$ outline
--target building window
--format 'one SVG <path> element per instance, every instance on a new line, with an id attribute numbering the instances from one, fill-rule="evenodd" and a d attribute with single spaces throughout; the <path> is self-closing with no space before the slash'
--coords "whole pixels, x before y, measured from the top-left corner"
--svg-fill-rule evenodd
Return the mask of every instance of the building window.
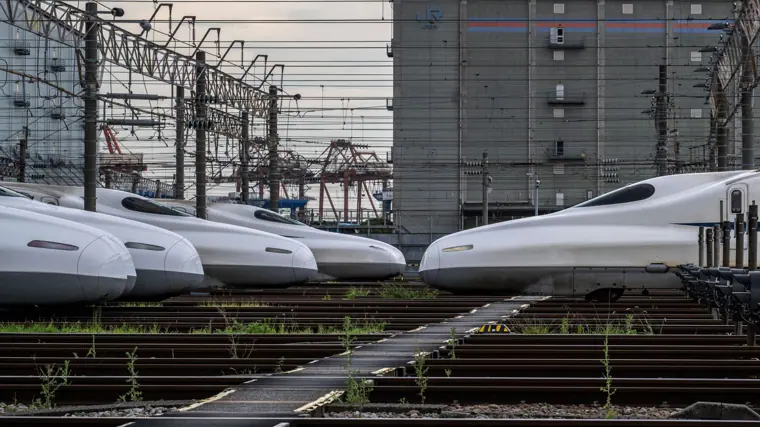
<path id="1" fill-rule="evenodd" d="M 564 42 L 564 28 L 560 27 L 554 27 L 550 28 L 550 42 L 553 44 L 563 44 Z"/>
<path id="2" fill-rule="evenodd" d="M 691 108 L 690 113 L 691 118 L 701 118 L 702 116 L 702 110 L 700 109 L 692 109 Z"/>
<path id="3" fill-rule="evenodd" d="M 691 4 L 691 9 L 690 11 L 692 15 L 698 15 L 702 14 L 702 8 L 701 4 Z"/>
<path id="4" fill-rule="evenodd" d="M 564 154 L 564 142 L 562 139 L 558 139 L 560 140 L 555 141 L 555 156 L 563 156 Z"/>
<path id="5" fill-rule="evenodd" d="M 587 200 L 589 200 L 593 198 L 593 190 L 587 190 L 586 199 Z"/>
<path id="6" fill-rule="evenodd" d="M 564 193 L 560 192 L 557 192 L 556 194 L 556 198 L 555 202 L 557 206 L 564 206 Z"/>
<path id="7" fill-rule="evenodd" d="M 554 118 L 563 118 L 564 116 L 564 109 L 562 108 L 554 108 L 553 110 L 553 114 Z"/>
<path id="8" fill-rule="evenodd" d="M 558 163 L 553 166 L 553 174 L 556 175 L 563 175 L 564 173 L 565 168 L 563 163 Z"/>
<path id="9" fill-rule="evenodd" d="M 563 3 L 555 3 L 553 6 L 553 10 L 555 14 L 564 14 L 565 10 L 565 7 Z"/>
<path id="10" fill-rule="evenodd" d="M 559 100 L 564 100 L 564 96 L 565 92 L 564 84 L 558 83 L 560 84 L 557 84 L 555 89 L 556 93 L 556 99 Z"/>
<path id="11" fill-rule="evenodd" d="M 565 56 L 563 50 L 556 50 L 554 51 L 553 52 L 553 60 L 558 61 L 563 61 Z"/>
<path id="12" fill-rule="evenodd" d="M 634 13 L 633 8 L 633 4 L 623 4 L 622 7 L 622 13 L 625 14 L 632 14 Z"/>
<path id="13" fill-rule="evenodd" d="M 691 63 L 692 62 L 702 62 L 702 53 L 698 51 L 691 51 L 690 56 Z"/>

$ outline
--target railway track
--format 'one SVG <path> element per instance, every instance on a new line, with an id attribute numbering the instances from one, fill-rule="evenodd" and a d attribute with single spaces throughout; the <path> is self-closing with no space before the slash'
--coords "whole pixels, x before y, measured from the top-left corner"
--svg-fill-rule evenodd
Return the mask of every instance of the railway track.
<path id="1" fill-rule="evenodd" d="M 461 298 L 410 294 L 411 298 L 384 298 L 377 294 L 381 287 L 363 284 L 293 288 L 281 290 L 211 292 L 207 295 L 195 295 L 172 298 L 162 302 L 113 304 L 87 309 L 65 308 L 46 313 L 5 313 L 0 331 L 0 403 L 22 402 L 28 404 L 44 396 L 43 386 L 63 382 L 55 391 L 54 403 L 58 406 L 114 404 L 135 388 L 146 401 L 170 400 L 181 401 L 207 398 L 229 387 L 267 375 L 291 371 L 315 360 L 338 354 L 422 325 L 450 318 L 492 301 L 494 297 Z"/>
<path id="2" fill-rule="evenodd" d="M 140 424 L 147 426 L 164 426 L 168 425 L 185 426 L 198 426 L 211 425 L 238 426 L 319 427 L 326 426 L 349 427 L 417 427 L 421 426 L 464 427 L 468 426 L 483 427 L 649 427 L 707 427 L 717 425 L 721 427 L 748 427 L 757 424 L 753 421 L 723 421 L 718 424 L 711 420 L 584 420 L 562 419 L 409 419 L 402 418 L 388 419 L 332 419 L 318 418 L 294 420 L 288 417 L 279 418 L 273 417 L 234 417 L 206 418 L 167 417 L 141 420 Z M 125 417 L 93 418 L 27 417 L 20 417 L 14 421 L 14 425 L 25 426 L 78 426 L 107 427 L 125 425 L 134 421 L 134 419 Z"/>
<path id="3" fill-rule="evenodd" d="M 648 297 L 627 296 L 614 303 L 588 303 L 566 298 L 555 298 L 535 303 L 501 322 L 511 333 L 493 328 L 491 333 L 471 333 L 459 340 L 440 347 L 423 359 L 410 360 L 407 366 L 394 372 L 396 376 L 373 377 L 368 406 L 367 416 L 391 417 L 394 411 L 386 412 L 379 405 L 403 402 L 413 404 L 425 403 L 429 405 L 458 403 L 457 413 L 449 416 L 477 416 L 489 411 L 482 404 L 492 404 L 491 416 L 504 416 L 502 409 L 521 405 L 548 404 L 547 409 L 556 410 L 557 405 L 584 405 L 601 408 L 607 400 L 606 385 L 615 392 L 610 395 L 610 404 L 676 410 L 700 401 L 760 405 L 760 348 L 746 346 L 746 337 L 733 335 L 736 328 L 712 317 L 708 309 L 687 299 L 679 292 L 662 292 Z M 349 417 L 356 408 L 349 405 L 337 404 L 324 408 L 328 417 Z"/>
<path id="4" fill-rule="evenodd" d="M 193 425 L 298 426 L 422 426 L 426 425 L 477 426 L 746 426 L 752 421 L 709 421 L 657 418 L 701 400 L 754 405 L 760 404 L 760 349 L 745 347 L 745 337 L 732 335 L 736 329 L 712 317 L 708 309 L 689 300 L 676 291 L 645 297 L 627 296 L 612 304 L 594 304 L 556 297 L 525 307 L 501 320 L 512 332 L 470 333 L 414 361 L 366 378 L 372 380 L 369 401 L 359 405 L 336 403 L 315 407 L 307 418 L 278 414 L 246 413 L 176 412 L 140 421 L 139 426 Z M 198 401 L 228 388 L 309 365 L 311 361 L 345 352 L 344 317 L 352 318 L 351 348 L 364 346 L 404 331 L 457 316 L 504 297 L 454 297 L 443 294 L 433 298 L 381 298 L 378 286 L 341 286 L 219 293 L 173 298 L 159 303 L 100 307 L 99 326 L 128 332 L 133 327 L 159 324 L 166 333 L 0 333 L 0 343 L 6 350 L 0 358 L 0 401 L 34 399 L 40 389 L 39 367 L 68 365 L 71 382 L 57 389 L 54 402 L 73 414 L 80 405 L 110 404 L 130 392 L 130 378 L 137 378 L 142 399 L 160 406 L 162 401 Z M 39 415 L 13 416 L 14 425 L 70 425 L 116 426 L 135 420 L 131 417 L 62 417 L 43 412 Z M 70 310 L 51 316 L 53 329 L 92 319 L 88 312 Z M 615 419 L 579 419 L 605 412 L 606 385 L 614 389 L 611 401 Z M 233 326 L 269 323 L 267 333 L 244 333 L 230 326 L 230 312 L 234 312 Z M 624 412 L 628 407 L 660 408 L 657 415 Z M 584 404 L 587 415 L 562 410 Z"/>

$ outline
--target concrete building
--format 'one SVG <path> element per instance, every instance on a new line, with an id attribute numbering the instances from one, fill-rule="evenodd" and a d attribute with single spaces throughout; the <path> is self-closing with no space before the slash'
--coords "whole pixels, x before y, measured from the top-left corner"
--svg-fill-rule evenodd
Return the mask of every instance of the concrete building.
<path id="1" fill-rule="evenodd" d="M 391 155 L 394 167 L 394 212 L 402 233 L 433 238 L 481 223 L 482 201 L 481 157 L 487 149 L 492 189 L 489 196 L 490 222 L 533 214 L 535 179 L 541 180 L 538 200 L 541 213 L 558 210 L 627 184 L 654 176 L 657 135 L 653 113 L 653 92 L 658 90 L 659 66 L 666 66 L 668 95 L 669 159 L 693 164 L 701 161 L 709 133 L 709 106 L 705 102 L 706 89 L 693 86 L 705 82 L 707 73 L 696 70 L 708 65 L 711 53 L 699 49 L 717 45 L 721 32 L 707 29 L 710 24 L 734 19 L 732 1 L 622 0 L 404 0 L 394 2 L 394 31 L 388 54 L 394 60 L 394 94 L 388 105 L 394 114 L 394 143 Z M 729 154 L 740 154 L 740 124 L 730 129 Z"/>
<path id="2" fill-rule="evenodd" d="M 21 2 L 10 1 L 10 10 L 0 7 L 0 34 L 3 40 L 0 44 L 0 140 L 0 180 L 16 180 L 19 176 L 20 155 L 24 144 L 26 152 L 25 178 L 27 182 L 41 182 L 78 185 L 82 185 L 84 156 L 83 101 L 76 96 L 82 91 L 79 81 L 80 64 L 77 60 L 73 41 L 66 31 L 48 31 L 54 37 L 48 38 L 39 36 L 49 23 L 40 19 L 39 14 L 25 13 Z M 38 33 L 27 31 L 11 24 L 16 19 L 32 20 L 31 27 L 37 29 Z"/>

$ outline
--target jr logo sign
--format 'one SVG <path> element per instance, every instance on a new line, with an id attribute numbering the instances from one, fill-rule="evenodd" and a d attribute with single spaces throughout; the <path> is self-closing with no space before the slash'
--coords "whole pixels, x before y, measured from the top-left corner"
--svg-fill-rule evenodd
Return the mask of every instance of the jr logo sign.
<path id="1" fill-rule="evenodd" d="M 432 7 L 428 6 L 423 17 L 416 13 L 416 19 L 418 23 L 422 24 L 422 29 L 433 29 L 437 28 L 437 23 L 441 20 L 442 12 L 436 7 Z"/>

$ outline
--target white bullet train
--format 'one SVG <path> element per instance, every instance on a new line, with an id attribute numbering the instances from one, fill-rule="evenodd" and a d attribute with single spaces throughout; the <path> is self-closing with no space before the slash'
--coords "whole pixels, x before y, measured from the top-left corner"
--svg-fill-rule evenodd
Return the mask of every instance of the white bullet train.
<path id="1" fill-rule="evenodd" d="M 589 299 L 616 300 L 626 290 L 647 294 L 649 289 L 681 287 L 678 277 L 667 272 L 678 265 L 698 262 L 697 227 L 718 224 L 721 218 L 720 201 L 724 204 L 723 217 L 733 221 L 736 213 L 746 213 L 752 200 L 760 201 L 760 173 L 756 170 L 673 175 L 654 178 L 629 185 L 553 214 L 526 218 L 493 224 L 451 234 L 435 241 L 424 253 L 419 270 L 423 281 L 434 287 L 458 293 L 489 292 L 585 297 Z"/>
<path id="2" fill-rule="evenodd" d="M 102 213 L 149 224 L 172 231 L 188 239 L 199 253 L 205 275 L 204 286 L 255 287 L 281 287 L 306 282 L 318 271 L 314 256 L 307 246 L 299 242 L 273 234 L 205 220 L 185 214 L 155 203 L 150 199 L 134 194 L 117 190 L 97 188 L 97 211 Z M 78 209 L 84 209 L 84 188 L 38 184 L 4 183 L 5 186 L 40 201 Z"/>
<path id="3" fill-rule="evenodd" d="M 57 206 L 32 200 L 6 187 L 0 186 L 0 205 L 51 216 L 98 228 L 112 234 L 122 241 L 131 254 L 136 269 L 137 277 L 133 288 L 123 294 L 122 298 L 138 298 L 171 296 L 196 289 L 202 285 L 204 274 L 199 254 L 191 243 L 180 235 L 164 229 L 139 222 L 108 215 Z"/>
<path id="4" fill-rule="evenodd" d="M 114 236 L 104 231 L 70 221 L 31 212 L 0 206 L 0 296 L 0 306 L 25 305 L 50 305 L 92 302 L 116 299 L 134 284 L 136 273 L 131 257 L 125 246 Z"/>
<path id="5" fill-rule="evenodd" d="M 327 279 L 358 280 L 382 280 L 401 275 L 406 270 L 406 261 L 401 251 L 386 243 L 371 239 L 319 230 L 266 209 L 249 205 L 228 202 L 210 203 L 207 208 L 208 220 L 240 226 L 276 234 L 285 237 L 295 239 L 309 247 L 315 256 L 319 272 Z M 195 215 L 195 205 L 191 201 L 164 199 L 157 202 L 173 209 Z"/>

